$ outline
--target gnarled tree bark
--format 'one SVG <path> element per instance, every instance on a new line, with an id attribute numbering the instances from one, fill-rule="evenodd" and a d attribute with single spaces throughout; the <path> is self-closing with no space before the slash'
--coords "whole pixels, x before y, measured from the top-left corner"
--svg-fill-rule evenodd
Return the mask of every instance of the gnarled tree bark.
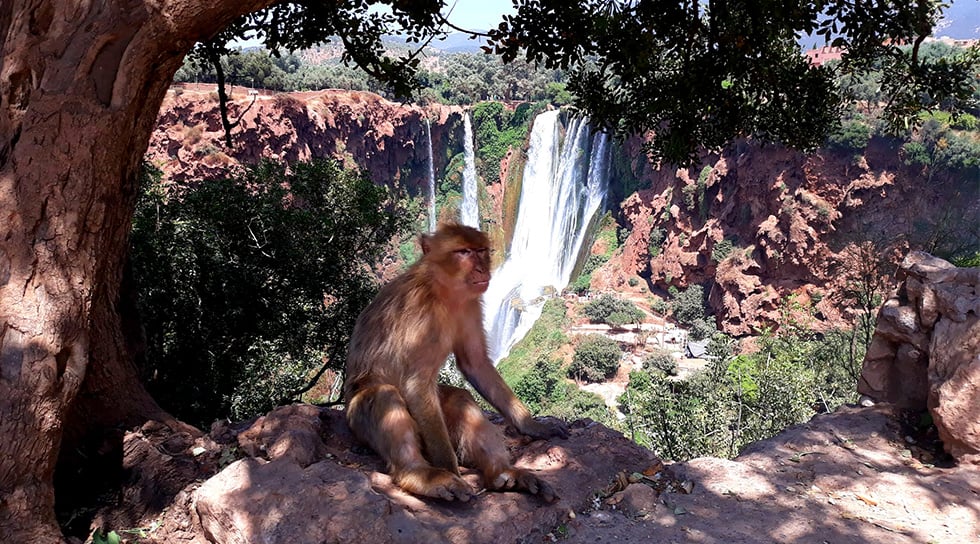
<path id="1" fill-rule="evenodd" d="M 195 42 L 210 37 L 236 16 L 273 4 L 273 0 L 106 0 L 98 3 L 79 0 L 11 0 L 0 5 L 0 257 L 0 533 L 5 541 L 41 543 L 63 541 L 54 514 L 53 475 L 61 446 L 107 428 L 135 425 L 147 418 L 170 419 L 141 386 L 124 337 L 118 308 L 138 171 L 160 104 L 182 59 Z"/>

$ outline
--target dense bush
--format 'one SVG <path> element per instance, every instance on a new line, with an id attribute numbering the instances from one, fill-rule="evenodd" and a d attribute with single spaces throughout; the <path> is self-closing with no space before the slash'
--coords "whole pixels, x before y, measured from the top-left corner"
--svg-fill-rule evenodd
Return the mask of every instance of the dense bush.
<path id="1" fill-rule="evenodd" d="M 568 369 L 568 375 L 575 379 L 590 382 L 599 382 L 612 377 L 618 370 L 622 353 L 616 341 L 601 335 L 589 335 L 576 347 L 572 362 Z"/>
<path id="2" fill-rule="evenodd" d="M 541 315 L 524 337 L 513 346 L 508 355 L 498 363 L 497 368 L 508 383 L 516 383 L 534 368 L 538 361 L 549 358 L 563 346 L 568 344 L 570 339 L 562 332 L 568 326 L 567 311 L 564 301 L 560 298 L 554 297 L 548 299 L 543 306 Z"/>
<path id="3" fill-rule="evenodd" d="M 561 362 L 549 357 L 543 357 L 534 363 L 532 370 L 524 375 L 513 387 L 514 392 L 527 406 L 535 414 L 542 413 L 542 408 L 552 403 L 559 402 L 564 398 L 563 378 L 561 374 Z"/>
<path id="4" fill-rule="evenodd" d="M 608 257 L 601 255 L 589 255 L 584 265 L 580 274 L 568 287 L 571 291 L 581 295 L 589 291 L 591 285 L 592 273 L 607 261 Z"/>
<path id="5" fill-rule="evenodd" d="M 847 151 L 860 152 L 866 148 L 872 133 L 871 127 L 865 122 L 861 120 L 853 119 L 843 122 L 829 134 L 827 141 L 829 147 Z"/>
<path id="6" fill-rule="evenodd" d="M 717 242 L 712 246 L 711 255 L 714 262 L 719 263 L 729 256 L 735 250 L 735 242 L 730 239 L 726 238 Z"/>
<path id="7" fill-rule="evenodd" d="M 705 317 L 703 318 L 696 319 L 687 324 L 690 328 L 688 333 L 689 335 L 689 340 L 697 342 L 712 337 L 717 331 L 714 317 Z"/>
<path id="8" fill-rule="evenodd" d="M 593 323 L 606 323 L 612 326 L 617 327 L 630 323 L 638 323 L 643 320 L 644 314 L 633 302 L 619 298 L 609 294 L 603 294 L 584 305 L 583 312 Z"/>
<path id="9" fill-rule="evenodd" d="M 562 299 L 552 298 L 545 303 L 542 314 L 525 337 L 514 346 L 508 356 L 497 365 L 506 382 L 511 383 L 516 395 L 536 414 L 547 414 L 570 420 L 589 418 L 613 426 L 616 420 L 600 398 L 594 394 L 580 390 L 575 383 L 569 381 L 559 359 L 554 354 L 570 341 L 561 331 L 567 325 L 566 310 Z"/>
<path id="10" fill-rule="evenodd" d="M 141 189 L 132 232 L 132 266 L 145 332 L 146 353 L 141 367 L 149 390 L 162 405 L 183 420 L 203 425 L 219 417 L 247 418 L 295 397 L 324 363 L 338 369 L 342 364 L 350 332 L 358 314 L 377 290 L 369 266 L 378 261 L 390 241 L 404 226 L 387 192 L 356 172 L 346 171 L 333 161 L 317 161 L 289 166 L 267 162 L 248 169 L 231 178 L 204 182 L 186 188 L 163 190 L 158 176 L 148 176 Z"/>
<path id="11" fill-rule="evenodd" d="M 848 330 L 830 333 L 819 339 L 795 335 L 774 336 L 768 333 L 762 337 L 762 349 L 757 353 L 732 357 L 723 353 L 729 350 L 718 334 L 712 340 L 713 359 L 706 369 L 683 381 L 671 380 L 661 372 L 649 372 L 654 364 L 644 364 L 644 371 L 631 373 L 627 391 L 619 397 L 620 408 L 626 416 L 626 429 L 636 441 L 652 448 L 659 456 L 679 460 L 705 455 L 733 457 L 748 443 L 771 437 L 788 426 L 806 421 L 817 412 L 834 410 L 843 403 L 854 401 L 857 375 L 843 354 L 848 350 L 847 343 L 855 338 Z M 858 346 L 858 359 L 865 348 Z"/>
<path id="12" fill-rule="evenodd" d="M 677 292 L 672 301 L 671 306 L 674 318 L 679 322 L 686 325 L 691 325 L 705 317 L 706 313 L 706 297 L 704 289 L 701 285 L 696 284 L 691 286 L 686 290 Z"/>
<path id="13" fill-rule="evenodd" d="M 678 373 L 678 367 L 676 358 L 670 353 L 666 351 L 658 350 L 649 354 L 643 361 L 642 368 L 646 371 L 657 371 L 669 376 L 676 376 Z"/>

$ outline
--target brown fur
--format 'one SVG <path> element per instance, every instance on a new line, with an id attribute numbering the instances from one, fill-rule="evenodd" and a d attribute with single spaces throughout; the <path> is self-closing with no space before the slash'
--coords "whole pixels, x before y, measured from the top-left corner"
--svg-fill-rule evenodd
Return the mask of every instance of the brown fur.
<path id="1" fill-rule="evenodd" d="M 420 237 L 424 256 L 400 276 L 384 287 L 358 319 L 351 339 L 346 368 L 345 396 L 348 400 L 347 419 L 354 433 L 384 458 L 396 483 L 405 490 L 419 495 L 467 501 L 474 490 L 459 476 L 459 463 L 481 470 L 487 489 L 523 489 L 552 501 L 558 497 L 552 488 L 529 472 L 512 466 L 501 431 L 488 421 L 468 391 L 436 383 L 439 371 L 449 354 L 454 352 L 458 367 L 470 383 L 522 433 L 541 438 L 568 435 L 562 423 L 536 421 L 507 385 L 488 359 L 480 299 L 490 278 L 489 242 L 484 234 L 472 228 L 454 224 L 442 225 L 433 234 Z"/>

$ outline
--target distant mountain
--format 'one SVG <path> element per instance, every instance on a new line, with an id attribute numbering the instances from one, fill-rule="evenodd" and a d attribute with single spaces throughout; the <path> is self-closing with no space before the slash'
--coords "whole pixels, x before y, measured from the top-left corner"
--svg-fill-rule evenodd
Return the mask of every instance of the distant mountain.
<path id="1" fill-rule="evenodd" d="M 430 48 L 442 53 L 448 54 L 457 53 L 477 53 L 481 52 L 480 47 L 486 43 L 486 39 L 470 39 L 468 34 L 460 33 L 451 33 L 446 38 L 433 40 L 429 45 Z M 409 44 L 403 38 L 396 36 L 389 36 L 384 39 L 385 44 L 392 44 L 400 46 L 407 46 L 413 50 L 418 44 Z"/>

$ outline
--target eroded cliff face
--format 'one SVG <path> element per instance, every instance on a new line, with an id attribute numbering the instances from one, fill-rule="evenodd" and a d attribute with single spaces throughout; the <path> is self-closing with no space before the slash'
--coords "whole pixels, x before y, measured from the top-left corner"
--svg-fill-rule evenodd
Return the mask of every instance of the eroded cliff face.
<path id="1" fill-rule="evenodd" d="M 229 111 L 230 121 L 243 120 L 232 132 L 233 148 L 225 148 L 216 92 L 213 85 L 187 84 L 172 88 L 162 106 L 146 159 L 162 170 L 166 178 L 174 181 L 203 180 L 223 176 L 230 166 L 256 163 L 263 158 L 278 159 L 290 162 L 315 158 L 334 157 L 357 166 L 377 183 L 406 189 L 412 194 L 424 194 L 427 190 L 428 158 L 425 119 L 430 120 L 436 172 L 442 172 L 451 156 L 442 151 L 461 145 L 461 108 L 436 105 L 426 107 L 392 102 L 372 93 L 340 90 L 252 95 L 243 87 L 234 88 Z"/>
<path id="2" fill-rule="evenodd" d="M 778 321 L 791 295 L 793 306 L 814 309 L 809 325 L 817 329 L 842 325 L 860 293 L 892 276 L 894 265 L 909 248 L 937 251 L 965 243 L 976 247 L 980 220 L 980 182 L 975 173 L 947 172 L 933 174 L 902 164 L 897 149 L 885 141 L 873 140 L 863 157 L 825 150 L 809 154 L 743 141 L 719 156 L 708 156 L 696 167 L 679 169 L 653 167 L 641 158 L 631 163 L 644 188 L 626 197 L 619 206 L 619 222 L 630 230 L 622 249 L 593 277 L 593 289 L 638 290 L 642 285 L 630 287 L 627 280 L 634 275 L 644 278 L 654 290 L 702 284 L 710 289 L 709 302 L 724 332 L 741 336 Z M 626 145 L 633 157 L 642 157 L 639 140 Z"/>
<path id="3" fill-rule="evenodd" d="M 883 140 L 873 140 L 863 156 L 825 150 L 809 154 L 748 142 L 737 143 L 721 155 L 707 156 L 695 167 L 679 169 L 649 164 L 642 152 L 639 138 L 623 143 L 618 164 L 638 179 L 640 189 L 608 204 L 628 236 L 609 262 L 593 273 L 593 290 L 634 291 L 641 300 L 647 291 L 663 293 L 669 286 L 705 285 L 719 326 L 728 334 L 747 335 L 779 321 L 789 308 L 812 308 L 812 314 L 800 313 L 808 327 L 819 329 L 843 325 L 862 290 L 881 289 L 908 248 L 941 253 L 957 243 L 978 244 L 980 217 L 980 182 L 975 173 L 928 172 L 902 164 L 896 148 Z M 256 162 L 264 157 L 291 161 L 332 156 L 362 168 L 376 183 L 407 189 L 410 194 L 427 195 L 428 164 L 425 119 L 430 119 L 436 179 L 443 178 L 450 159 L 462 151 L 462 108 L 435 105 L 423 107 L 391 102 L 371 93 L 334 90 L 256 96 L 236 88 L 230 119 L 243 119 L 233 131 L 234 147 L 225 149 L 215 90 L 212 85 L 185 85 L 167 95 L 146 157 L 174 181 L 207 179 L 223 175 L 229 166 Z M 488 180 L 490 233 L 498 247 L 506 247 L 520 192 L 523 150 L 513 150 L 501 161 L 501 180 Z"/>

